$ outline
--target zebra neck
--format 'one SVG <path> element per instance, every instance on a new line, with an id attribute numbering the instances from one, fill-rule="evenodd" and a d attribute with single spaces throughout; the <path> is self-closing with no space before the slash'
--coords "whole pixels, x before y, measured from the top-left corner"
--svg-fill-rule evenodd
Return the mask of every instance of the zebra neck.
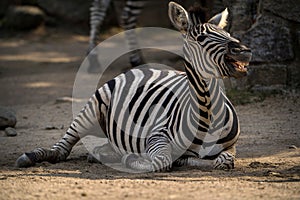
<path id="1" fill-rule="evenodd" d="M 202 78 L 196 71 L 189 62 L 185 61 L 185 65 L 187 76 L 189 81 L 190 99 L 190 108 L 189 112 L 191 117 L 195 122 L 196 126 L 193 127 L 202 132 L 207 132 L 214 129 L 220 122 L 220 120 L 224 120 L 226 114 L 225 101 L 221 86 L 218 79 L 214 78 L 206 79 Z"/>

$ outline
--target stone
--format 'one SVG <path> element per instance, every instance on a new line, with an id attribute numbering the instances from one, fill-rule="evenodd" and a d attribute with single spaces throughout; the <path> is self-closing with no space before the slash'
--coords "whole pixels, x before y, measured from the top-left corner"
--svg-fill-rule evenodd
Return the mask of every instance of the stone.
<path id="1" fill-rule="evenodd" d="M 298 30 L 297 33 L 298 44 L 300 44 L 300 30 Z"/>
<path id="2" fill-rule="evenodd" d="M 230 32 L 245 31 L 249 29 L 254 22 L 257 16 L 258 6 L 258 0 L 223 0 L 224 4 L 229 10 L 229 14 Z"/>
<path id="3" fill-rule="evenodd" d="M 87 22 L 89 21 L 89 14 L 90 10 L 89 9 L 91 5 L 92 0 L 63 0 L 65 1 L 57 0 L 38 0 L 37 2 L 38 6 L 42 8 L 48 15 L 53 16 L 60 20 L 67 21 L 74 23 L 78 23 Z"/>
<path id="4" fill-rule="evenodd" d="M 51 21 L 47 20 L 47 23 L 54 25 L 71 25 L 75 24 L 84 27 L 88 30 L 90 14 L 90 8 L 93 0 L 63 0 L 65 1 L 57 0 L 37 0 L 37 5 L 47 13 L 47 19 L 51 19 Z M 113 25 L 118 25 L 118 18 L 113 7 L 114 3 L 111 3 L 107 11 L 103 22 L 101 27 L 107 27 Z"/>
<path id="5" fill-rule="evenodd" d="M 50 125 L 47 125 L 45 128 L 45 130 L 53 130 L 58 129 L 58 127 Z"/>
<path id="6" fill-rule="evenodd" d="M 297 149 L 297 146 L 293 145 L 288 146 L 289 149 Z"/>
<path id="7" fill-rule="evenodd" d="M 44 21 L 45 15 L 43 11 L 37 7 L 33 6 L 13 6 L 8 9 L 4 19 L 4 27 L 21 30 L 33 29 L 41 25 Z"/>
<path id="8" fill-rule="evenodd" d="M 17 122 L 17 120 L 15 114 L 12 110 L 2 106 L 0 106 L 0 129 L 4 129 L 8 127 L 15 127 L 15 126 Z"/>
<path id="9" fill-rule="evenodd" d="M 2 18 L 5 14 L 10 5 L 14 3 L 13 1 L 9 0 L 1 0 L 0 3 L 0 18 Z"/>
<path id="10" fill-rule="evenodd" d="M 298 60 L 299 61 L 295 61 L 288 65 L 289 79 L 288 85 L 293 87 L 296 88 L 300 88 L 300 61 Z"/>
<path id="11" fill-rule="evenodd" d="M 299 0 L 263 0 L 262 3 L 263 9 L 269 11 L 273 13 L 274 15 L 279 16 L 285 19 L 297 22 L 299 23 L 300 21 L 300 11 Z"/>
<path id="12" fill-rule="evenodd" d="M 61 103 L 79 103 L 84 102 L 87 100 L 83 99 L 74 98 L 66 96 L 64 97 L 58 97 L 55 102 L 56 104 Z"/>
<path id="13" fill-rule="evenodd" d="M 7 127 L 5 130 L 6 135 L 10 137 L 12 137 L 17 136 L 17 132 L 16 129 L 15 129 L 11 127 Z"/>
<path id="14" fill-rule="evenodd" d="M 262 86 L 281 85 L 286 85 L 288 80 L 287 67 L 286 65 L 274 64 L 267 64 L 263 65 L 255 65 L 250 67 L 248 76 L 247 77 L 247 85 L 252 85 L 250 86 L 258 85 Z"/>
<path id="15" fill-rule="evenodd" d="M 280 18 L 274 16 L 266 15 L 261 16 L 256 22 L 249 30 L 242 34 L 234 35 L 242 40 L 241 41 L 252 49 L 253 54 L 252 58 L 252 62 L 278 62 L 289 61 L 294 59 L 294 55 L 292 43 L 292 37 L 291 32 L 288 26 L 288 23 Z"/>

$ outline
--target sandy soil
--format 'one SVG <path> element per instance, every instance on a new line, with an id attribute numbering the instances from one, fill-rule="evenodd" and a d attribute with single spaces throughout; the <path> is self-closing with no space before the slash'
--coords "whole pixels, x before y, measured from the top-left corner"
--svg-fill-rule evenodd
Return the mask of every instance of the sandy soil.
<path id="1" fill-rule="evenodd" d="M 300 106 L 299 93 L 292 92 L 267 98 L 263 101 L 249 104 L 236 106 L 241 122 L 241 135 L 237 148 L 238 156 L 235 169 L 228 171 L 203 171 L 193 168 L 178 168 L 168 173 L 155 173 L 133 174 L 118 171 L 99 164 L 86 162 L 87 151 L 82 142 L 75 146 L 69 159 L 65 162 L 56 164 L 42 163 L 28 169 L 19 169 L 14 166 L 15 160 L 23 153 L 37 147 L 49 147 L 59 139 L 72 120 L 72 106 L 70 102 L 58 103 L 55 99 L 66 96 L 71 96 L 73 84 L 77 70 L 84 57 L 88 40 L 87 36 L 64 31 L 51 30 L 43 33 L 34 33 L 0 38 L 0 105 L 8 106 L 16 111 L 18 122 L 16 128 L 19 136 L 13 137 L 8 137 L 0 130 L 0 199 L 98 199 L 224 199 L 300 199 L 300 149 L 295 147 L 300 147 Z M 56 129 L 47 130 L 50 125 Z"/>

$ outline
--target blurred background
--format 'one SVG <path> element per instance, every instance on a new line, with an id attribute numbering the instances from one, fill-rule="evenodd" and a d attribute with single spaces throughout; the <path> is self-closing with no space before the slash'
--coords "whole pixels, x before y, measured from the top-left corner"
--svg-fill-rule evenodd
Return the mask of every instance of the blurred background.
<path id="1" fill-rule="evenodd" d="M 30 101 L 34 102 L 33 98 L 43 98 L 47 99 L 52 95 L 60 96 L 61 92 L 69 96 L 76 72 L 84 58 L 88 47 L 89 29 L 89 9 L 93 0 L 0 0 L 0 80 L 2 93 L 0 103 L 12 105 L 21 101 L 17 96 L 23 93 L 28 95 L 22 95 L 22 101 Z M 232 35 L 241 40 L 245 44 L 252 48 L 253 56 L 248 77 L 238 80 L 226 80 L 226 87 L 233 91 L 256 91 L 270 93 L 281 93 L 287 90 L 293 90 L 300 87 L 300 5 L 298 0 L 176 0 L 186 8 L 187 8 L 196 2 L 206 9 L 206 19 L 228 7 L 230 12 L 229 23 L 226 28 Z M 153 26 L 157 27 L 172 28 L 167 15 L 167 8 L 168 0 L 152 0 L 147 3 L 138 21 L 138 27 Z M 116 0 L 111 3 L 100 32 L 102 40 L 123 30 L 119 26 L 119 17 L 125 1 Z M 17 84 L 21 91 L 10 89 Z M 57 79 L 55 83 L 50 81 L 51 75 Z M 36 97 L 35 92 L 40 92 L 42 97 Z M 53 90 L 47 91 L 48 87 Z M 58 71 L 62 75 L 57 75 Z"/>
<path id="2" fill-rule="evenodd" d="M 0 0 L 0 158 L 0 199 L 57 199 L 108 198 L 121 199 L 190 199 L 201 197 L 205 199 L 282 199 L 299 199 L 300 161 L 300 91 L 300 0 L 174 0 L 187 8 L 196 2 L 206 8 L 206 19 L 228 7 L 230 15 L 226 30 L 252 48 L 253 54 L 248 76 L 238 80 L 225 80 L 226 92 L 237 111 L 241 124 L 241 134 L 238 144 L 236 169 L 228 172 L 218 171 L 203 171 L 195 169 L 181 170 L 169 173 L 136 175 L 120 173 L 107 167 L 86 162 L 87 152 L 86 146 L 80 143 L 74 147 L 68 161 L 58 164 L 42 163 L 33 168 L 18 170 L 15 166 L 16 159 L 21 155 L 37 147 L 49 147 L 62 136 L 72 121 L 72 114 L 77 114 L 72 108 L 72 103 L 86 103 L 80 99 L 71 99 L 77 73 L 86 56 L 89 44 L 89 17 L 92 0 Z M 173 29 L 167 15 L 168 0 L 149 0 L 138 21 L 138 27 L 152 26 Z M 116 0 L 110 6 L 100 32 L 100 40 L 103 41 L 122 31 L 118 24 L 120 14 L 124 1 Z M 151 54 L 145 54 L 146 61 L 152 60 L 182 69 L 182 65 L 176 57 L 165 53 Z M 104 72 L 106 80 L 121 72 L 123 68 L 130 68 L 129 58 L 125 55 L 112 64 L 112 70 Z M 98 74 L 86 74 L 80 86 L 84 89 Z M 162 45 L 167 41 L 175 41 L 164 33 L 159 36 Z M 113 50 L 122 42 L 116 42 L 106 47 Z"/>

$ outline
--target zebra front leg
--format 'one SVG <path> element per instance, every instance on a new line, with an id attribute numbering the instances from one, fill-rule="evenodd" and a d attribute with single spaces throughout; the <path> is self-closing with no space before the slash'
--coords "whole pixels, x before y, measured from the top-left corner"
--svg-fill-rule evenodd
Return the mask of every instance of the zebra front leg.
<path id="1" fill-rule="evenodd" d="M 234 163 L 236 151 L 235 146 L 234 144 L 233 146 L 224 151 L 221 152 L 214 160 L 202 159 L 192 156 L 186 156 L 184 155 L 177 159 L 174 163 L 175 166 L 185 166 L 198 167 L 202 169 L 215 169 L 226 170 L 233 169 L 234 167 Z"/>
<path id="2" fill-rule="evenodd" d="M 196 167 L 202 169 L 213 169 L 214 164 L 214 160 L 209 160 L 201 159 L 197 157 L 191 156 L 182 156 L 175 161 L 174 160 L 174 165 L 178 167 L 185 166 Z"/>
<path id="3" fill-rule="evenodd" d="M 235 145 L 233 145 L 233 146 L 229 148 L 224 151 L 223 150 L 214 161 L 214 168 L 217 169 L 226 170 L 233 169 L 234 167 L 234 163 L 235 159 L 236 151 Z"/>
<path id="4" fill-rule="evenodd" d="M 122 163 L 131 168 L 134 169 L 141 171 L 168 171 L 171 169 L 172 165 L 171 146 L 170 142 L 168 138 L 165 134 L 159 134 L 154 134 L 147 139 L 146 154 L 146 158 L 139 156 L 135 154 L 130 154 L 123 156 L 122 161 Z"/>

